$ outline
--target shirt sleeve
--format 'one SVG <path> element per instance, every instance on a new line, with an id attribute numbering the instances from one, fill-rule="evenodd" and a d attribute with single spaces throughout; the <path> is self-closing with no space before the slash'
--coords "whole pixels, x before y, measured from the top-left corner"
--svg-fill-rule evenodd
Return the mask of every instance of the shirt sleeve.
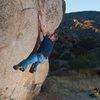
<path id="1" fill-rule="evenodd" d="M 47 35 L 43 37 L 46 39 L 48 39 L 49 38 L 47 34 L 45 34 Z"/>

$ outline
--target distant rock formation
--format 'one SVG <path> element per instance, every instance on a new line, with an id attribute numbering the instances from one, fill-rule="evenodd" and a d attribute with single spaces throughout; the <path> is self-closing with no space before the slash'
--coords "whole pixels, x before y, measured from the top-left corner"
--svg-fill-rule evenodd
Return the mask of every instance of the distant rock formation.
<path id="1" fill-rule="evenodd" d="M 73 19 L 73 20 L 75 24 L 75 28 L 77 29 L 78 27 L 84 30 L 85 29 L 91 29 L 95 31 L 96 32 L 100 32 L 100 29 L 94 27 L 93 24 L 94 23 L 96 23 L 96 21 L 92 20 L 84 20 L 83 22 L 79 22 L 77 19 Z M 70 27 L 70 29 L 73 29 L 73 27 Z"/>
<path id="2" fill-rule="evenodd" d="M 61 22 L 63 14 L 62 5 L 62 0 L 0 0 L 0 100 L 30 100 L 40 92 L 41 86 L 45 79 L 48 73 L 49 66 L 48 64 L 48 60 L 44 65 L 40 64 L 36 73 L 32 74 L 29 71 L 29 70 L 31 66 L 30 64 L 25 72 L 15 71 L 13 68 L 14 65 L 16 65 L 29 56 L 33 50 L 35 46 L 38 37 L 38 13 L 40 13 L 42 19 L 42 23 L 44 26 L 46 30 L 46 32 L 53 33 L 56 28 L 58 27 Z"/>

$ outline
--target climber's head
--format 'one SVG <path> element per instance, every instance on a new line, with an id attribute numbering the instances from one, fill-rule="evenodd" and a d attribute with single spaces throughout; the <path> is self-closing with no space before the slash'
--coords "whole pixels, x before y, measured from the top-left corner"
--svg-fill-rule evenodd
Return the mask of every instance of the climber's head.
<path id="1" fill-rule="evenodd" d="M 50 34 L 49 37 L 54 43 L 57 39 L 58 41 L 58 37 L 57 33 L 52 33 L 54 34 Z"/>

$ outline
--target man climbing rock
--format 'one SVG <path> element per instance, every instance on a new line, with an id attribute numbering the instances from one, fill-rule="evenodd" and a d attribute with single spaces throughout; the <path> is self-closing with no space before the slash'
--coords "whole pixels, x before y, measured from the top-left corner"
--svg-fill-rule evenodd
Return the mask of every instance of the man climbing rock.
<path id="1" fill-rule="evenodd" d="M 37 71 L 37 67 L 39 63 L 44 64 L 45 63 L 48 56 L 52 50 L 53 48 L 53 42 L 57 40 L 58 39 L 58 35 L 55 33 L 52 34 L 48 36 L 45 31 L 44 27 L 42 26 L 40 17 L 39 16 L 39 20 L 42 33 L 44 38 L 40 45 L 40 47 L 38 49 L 37 53 L 36 53 L 32 55 L 27 59 L 24 61 L 23 62 L 21 65 L 14 66 L 13 68 L 16 70 L 22 70 L 20 71 L 24 72 L 29 64 L 33 64 L 34 62 L 34 67 L 33 72 L 36 72 Z"/>

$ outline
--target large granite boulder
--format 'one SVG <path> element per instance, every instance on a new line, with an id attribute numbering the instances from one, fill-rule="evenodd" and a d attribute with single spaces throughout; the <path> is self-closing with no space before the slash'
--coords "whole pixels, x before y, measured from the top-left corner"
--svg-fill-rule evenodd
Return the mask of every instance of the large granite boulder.
<path id="1" fill-rule="evenodd" d="M 40 13 L 42 19 L 42 23 L 44 26 L 46 30 L 46 32 L 52 33 L 59 25 L 62 19 L 63 14 L 62 7 L 62 0 L 0 0 L 0 100 L 30 100 L 39 93 L 41 86 L 45 79 L 48 73 L 49 65 L 47 60 L 45 64 L 41 64 L 39 65 L 36 73 L 32 74 L 29 71 L 29 70 L 31 66 L 30 64 L 25 72 L 15 71 L 13 68 L 13 66 L 18 64 L 23 60 L 25 59 L 30 55 L 34 48 L 36 43 L 38 43 L 39 40 L 37 40 L 38 34 L 38 13 Z"/>

